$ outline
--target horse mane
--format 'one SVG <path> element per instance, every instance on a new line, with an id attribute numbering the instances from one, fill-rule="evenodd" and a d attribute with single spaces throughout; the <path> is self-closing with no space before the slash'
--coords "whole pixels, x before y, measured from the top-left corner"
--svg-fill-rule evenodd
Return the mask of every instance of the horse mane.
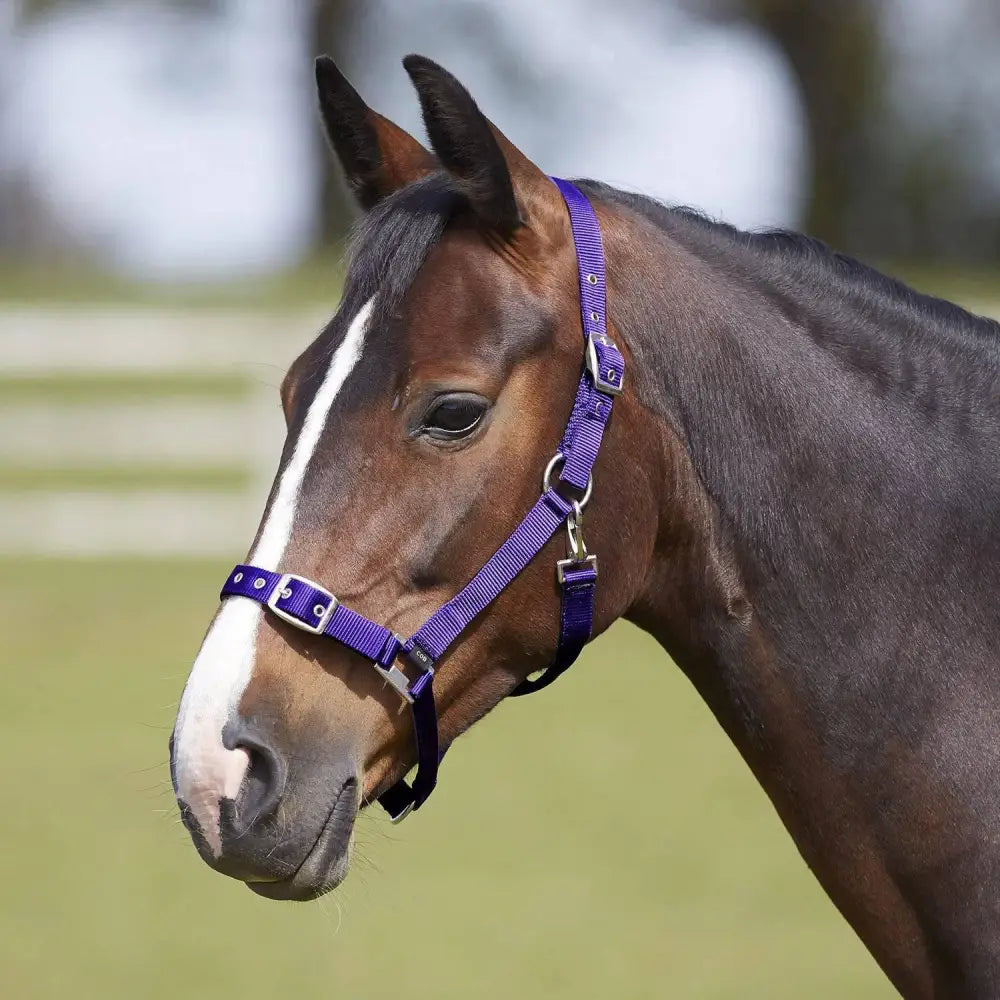
<path id="1" fill-rule="evenodd" d="M 632 210 L 681 242 L 689 250 L 732 269 L 734 256 L 750 272 L 763 276 L 780 291 L 821 287 L 865 301 L 869 311 L 902 312 L 913 328 L 934 328 L 936 334 L 953 335 L 975 341 L 985 338 L 993 347 L 1000 338 L 1000 322 L 974 314 L 947 300 L 916 291 L 908 285 L 848 255 L 832 249 L 822 241 L 795 231 L 780 229 L 745 231 L 686 206 L 669 206 L 645 195 L 624 191 L 598 181 L 588 180 L 576 182 L 583 190 L 597 198 Z"/>
<path id="2" fill-rule="evenodd" d="M 919 292 L 848 255 L 833 250 L 821 241 L 790 230 L 745 231 L 689 207 L 673 206 L 593 180 L 575 180 L 576 184 L 593 198 L 634 211 L 694 253 L 732 276 L 759 286 L 761 282 L 778 295 L 808 305 L 822 314 L 825 299 L 832 303 L 848 300 L 872 320 L 864 334 L 888 350 L 898 350 L 900 344 L 951 343 L 956 349 L 948 352 L 953 363 L 966 356 L 975 367 L 1000 368 L 1000 323 L 972 313 L 952 302 Z M 361 217 L 353 229 L 348 250 L 348 282 L 359 287 L 364 300 L 377 293 L 381 310 L 386 318 L 394 313 L 432 247 L 439 241 L 452 218 L 464 208 L 464 200 L 444 171 L 437 171 L 398 190 Z"/>

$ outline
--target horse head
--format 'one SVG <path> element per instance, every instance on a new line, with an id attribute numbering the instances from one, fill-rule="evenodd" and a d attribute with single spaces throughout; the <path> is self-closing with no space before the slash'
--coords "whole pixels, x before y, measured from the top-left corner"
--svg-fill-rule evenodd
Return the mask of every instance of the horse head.
<path id="1" fill-rule="evenodd" d="M 325 329 L 291 366 L 280 390 L 288 432 L 274 484 L 247 561 L 250 577 L 231 586 L 265 585 L 291 596 L 297 581 L 317 581 L 321 590 L 308 590 L 318 620 L 335 607 L 320 592 L 402 636 L 408 636 L 463 588 L 531 510 L 580 390 L 582 350 L 577 258 L 567 206 L 556 185 L 486 119 L 462 84 L 429 60 L 410 56 L 404 63 L 419 96 L 432 151 L 367 106 L 330 60 L 317 62 L 320 109 L 331 144 L 364 213 L 355 233 L 340 308 Z M 355 650 L 305 630 L 251 600 L 225 599 L 208 630 L 183 694 L 171 746 L 172 771 L 183 818 L 204 860 L 265 896 L 308 899 L 337 885 L 346 874 L 357 811 L 392 787 L 415 763 L 413 719 L 386 678 Z M 558 531 L 469 626 L 440 662 L 433 687 L 443 748 L 529 677 L 552 662 L 560 635 L 560 594 L 553 565 L 565 554 Z M 601 586 L 592 623 L 595 635 L 625 611 L 645 570 L 636 525 L 652 511 L 651 491 L 634 465 L 620 459 L 637 440 L 637 420 L 625 395 L 609 425 L 587 520 L 587 541 L 601 553 Z M 578 515 L 584 492 L 569 485 L 561 494 Z M 633 532 L 625 560 L 620 532 Z"/>

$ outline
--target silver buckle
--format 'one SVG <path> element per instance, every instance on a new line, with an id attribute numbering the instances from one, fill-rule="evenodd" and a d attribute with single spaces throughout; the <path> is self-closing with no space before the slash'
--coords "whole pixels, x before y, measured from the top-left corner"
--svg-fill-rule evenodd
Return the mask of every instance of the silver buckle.
<path id="1" fill-rule="evenodd" d="M 338 599 L 331 593 L 307 578 L 294 574 L 283 574 L 276 587 L 267 600 L 267 605 L 274 614 L 295 627 L 312 634 L 321 634 L 325 629 L 329 621 L 339 604 Z M 329 602 L 325 612 L 315 626 L 308 623 L 277 606 L 278 600 L 289 597 L 284 593 L 288 587 L 288 583 L 293 581 L 304 584 L 320 592 Z"/>
<path id="2" fill-rule="evenodd" d="M 410 683 L 406 673 L 395 665 L 395 658 L 389 666 L 384 666 L 376 661 L 372 664 L 376 670 L 407 704 L 413 704 L 414 698 L 409 689 Z M 404 641 L 402 637 L 394 633 L 394 637 L 401 646 Z"/>
<path id="3" fill-rule="evenodd" d="M 412 811 L 414 807 L 414 802 L 410 801 L 401 812 L 394 816 L 390 816 L 390 824 L 397 825 L 403 821 Z"/>
<path id="4" fill-rule="evenodd" d="M 567 570 L 579 568 L 586 566 L 593 568 L 596 576 L 598 564 L 596 555 L 587 555 L 583 559 L 569 558 L 558 560 L 556 564 L 557 572 L 557 580 L 560 585 L 565 584 L 565 574 Z"/>
<path id="5" fill-rule="evenodd" d="M 610 370 L 602 372 L 600 369 L 597 351 L 597 345 L 612 348 L 619 353 L 617 346 L 611 338 L 604 334 L 596 332 L 590 332 L 587 343 L 586 354 L 586 365 L 592 376 L 596 388 L 605 393 L 617 396 L 622 393 L 623 374 L 619 383 L 616 371 Z M 616 381 L 608 381 L 609 371 L 611 376 Z"/>

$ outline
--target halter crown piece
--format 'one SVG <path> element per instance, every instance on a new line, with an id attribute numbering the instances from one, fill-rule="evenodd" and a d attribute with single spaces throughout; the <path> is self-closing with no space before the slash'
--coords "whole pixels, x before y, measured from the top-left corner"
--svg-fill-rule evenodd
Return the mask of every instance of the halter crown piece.
<path id="1" fill-rule="evenodd" d="M 236 565 L 222 588 L 221 597 L 243 597 L 259 602 L 279 618 L 304 631 L 333 638 L 372 661 L 374 667 L 411 707 L 418 758 L 417 773 L 412 785 L 400 780 L 378 799 L 395 823 L 424 803 L 436 785 L 440 758 L 437 716 L 432 687 L 436 663 L 478 614 L 494 601 L 565 522 L 569 540 L 567 558 L 557 561 L 557 578 L 561 591 L 560 636 L 554 663 L 536 678 L 523 681 L 512 694 L 530 694 L 547 686 L 573 663 L 592 633 L 597 557 L 587 553 L 582 534 L 583 510 L 593 490 L 592 471 L 615 398 L 622 390 L 625 360 L 607 332 L 605 263 L 599 222 L 588 199 L 573 183 L 552 177 L 567 204 L 578 262 L 582 325 L 586 346 L 585 360 L 571 414 L 558 449 L 545 470 L 542 495 L 503 544 L 460 592 L 435 612 L 408 640 L 350 609 L 320 585 L 295 574 L 270 571 L 250 565 Z M 397 664 L 400 659 L 417 671 L 413 682 Z M 557 488 L 565 483 L 580 500 L 566 499 Z M 549 483 L 556 470 L 560 472 L 555 487 Z"/>

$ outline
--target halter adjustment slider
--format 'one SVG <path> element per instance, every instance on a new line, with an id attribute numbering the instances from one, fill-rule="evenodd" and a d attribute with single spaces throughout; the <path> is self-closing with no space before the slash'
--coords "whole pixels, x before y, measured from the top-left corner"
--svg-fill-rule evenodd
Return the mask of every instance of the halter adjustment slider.
<path id="1" fill-rule="evenodd" d="M 385 666 L 375 662 L 375 669 L 406 703 L 413 705 L 414 697 L 410 690 L 410 682 L 406 675 L 395 663 Z"/>
<path id="2" fill-rule="evenodd" d="M 419 647 L 414 646 L 410 649 L 405 648 L 403 637 L 393 632 L 393 639 L 396 647 L 391 659 L 387 662 L 376 660 L 373 664 L 376 670 L 407 704 L 412 705 L 430 679 L 434 676 L 433 659 Z M 411 683 L 405 672 L 396 665 L 396 660 L 402 657 L 421 671 L 421 676 Z"/>

